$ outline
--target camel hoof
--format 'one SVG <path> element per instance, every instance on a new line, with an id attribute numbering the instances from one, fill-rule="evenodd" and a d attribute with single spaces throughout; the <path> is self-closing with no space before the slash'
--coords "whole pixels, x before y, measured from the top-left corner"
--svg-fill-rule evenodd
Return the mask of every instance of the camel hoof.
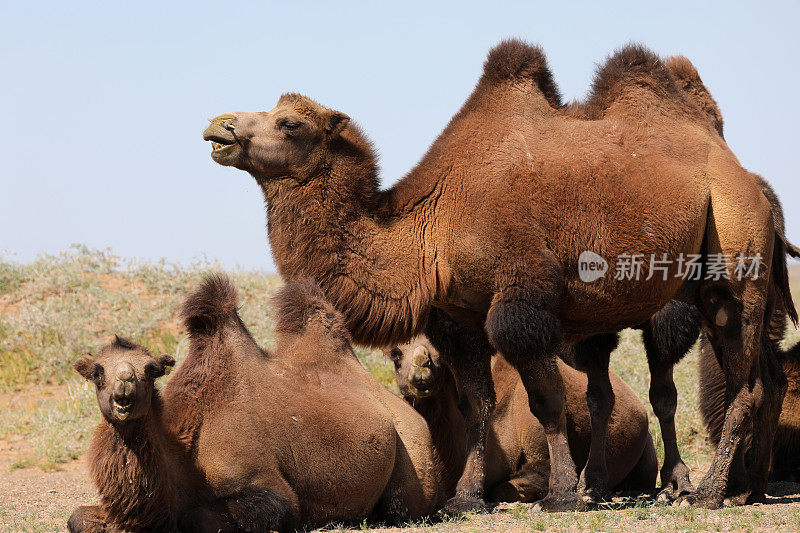
<path id="1" fill-rule="evenodd" d="M 657 496 L 657 500 L 661 502 L 673 502 L 681 498 L 694 493 L 694 488 L 689 478 L 689 470 L 683 464 L 681 468 L 677 467 L 665 477 L 662 471 L 662 480 L 667 477 L 667 482 L 662 484 L 662 489 Z"/>
<path id="2" fill-rule="evenodd" d="M 596 504 L 608 501 L 611 495 L 611 491 L 605 486 L 591 486 L 578 491 L 582 501 L 588 505 Z"/>
<path id="3" fill-rule="evenodd" d="M 448 500 L 440 512 L 443 516 L 453 516 L 471 512 L 480 513 L 486 512 L 489 509 L 483 499 L 472 496 L 458 495 Z"/>
<path id="4" fill-rule="evenodd" d="M 722 508 L 725 499 L 712 494 L 706 494 L 695 492 L 695 493 L 683 496 L 674 501 L 673 506 L 676 506 L 680 508 L 685 508 L 693 505 L 712 510 Z"/>
<path id="5" fill-rule="evenodd" d="M 586 502 L 575 493 L 549 495 L 534 504 L 533 510 L 537 512 L 556 512 L 585 511 L 589 509 Z"/>

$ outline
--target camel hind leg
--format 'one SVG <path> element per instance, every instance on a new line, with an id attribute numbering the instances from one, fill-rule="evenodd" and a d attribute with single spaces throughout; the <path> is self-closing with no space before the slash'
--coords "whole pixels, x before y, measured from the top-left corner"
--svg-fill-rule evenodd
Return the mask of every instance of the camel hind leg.
<path id="1" fill-rule="evenodd" d="M 753 427 L 753 435 L 758 437 L 751 440 L 749 472 L 749 492 L 743 503 L 763 503 L 766 498 L 766 492 L 769 476 L 774 438 L 776 433 L 780 414 L 787 387 L 785 375 L 772 345 L 765 336 L 761 335 L 763 340 L 760 359 L 760 373 L 763 386 L 763 398 L 756 410 Z M 733 504 L 741 503 L 734 498 Z"/>
<path id="2" fill-rule="evenodd" d="M 703 279 L 690 282 L 695 288 L 693 300 L 702 317 L 703 327 L 711 343 L 725 378 L 727 405 L 720 441 L 710 467 L 694 493 L 678 499 L 680 503 L 695 503 L 708 508 L 719 508 L 724 502 L 731 467 L 737 449 L 741 446 L 757 412 L 756 401 L 763 399 L 764 387 L 760 369 L 760 356 L 765 317 L 771 285 L 772 257 L 775 244 L 775 232 L 771 206 L 757 185 L 735 161 L 722 152 L 710 152 L 708 158 L 709 183 L 711 187 L 703 238 Z M 758 274 L 752 270 L 760 266 Z"/>

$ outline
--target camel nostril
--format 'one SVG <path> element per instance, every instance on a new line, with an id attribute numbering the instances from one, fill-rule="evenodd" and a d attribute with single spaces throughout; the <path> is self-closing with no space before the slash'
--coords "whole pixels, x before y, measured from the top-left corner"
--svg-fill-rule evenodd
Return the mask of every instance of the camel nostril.
<path id="1" fill-rule="evenodd" d="M 129 363 L 124 363 L 117 369 L 116 376 L 119 381 L 126 382 L 132 382 L 135 378 L 135 373 L 133 368 Z"/>

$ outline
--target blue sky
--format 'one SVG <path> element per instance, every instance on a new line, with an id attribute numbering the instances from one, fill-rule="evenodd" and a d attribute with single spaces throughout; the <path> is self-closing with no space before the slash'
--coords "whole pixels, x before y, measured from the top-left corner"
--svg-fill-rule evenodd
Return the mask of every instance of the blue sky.
<path id="1" fill-rule="evenodd" d="M 0 2 L 0 109 L 5 120 L 0 130 L 0 248 L 16 260 L 27 261 L 42 252 L 57 252 L 75 242 L 103 248 L 109 246 L 122 256 L 188 262 L 205 254 L 227 265 L 273 270 L 265 229 L 265 214 L 260 192 L 248 174 L 213 164 L 201 135 L 208 118 L 229 110 L 270 110 L 282 92 L 299 91 L 346 113 L 362 125 L 380 150 L 383 182 L 388 186 L 412 167 L 473 88 L 488 48 L 504 37 L 517 36 L 543 45 L 563 94 L 570 100 L 585 95 L 595 66 L 618 46 L 635 39 L 664 55 L 682 53 L 692 59 L 723 110 L 727 141 L 745 166 L 766 176 L 786 205 L 788 236 L 800 244 L 800 218 L 792 207 L 798 196 L 797 141 L 800 39 L 795 28 L 800 17 L 798 3 L 741 5 L 725 2 L 650 3 L 416 2 L 116 2 Z"/>

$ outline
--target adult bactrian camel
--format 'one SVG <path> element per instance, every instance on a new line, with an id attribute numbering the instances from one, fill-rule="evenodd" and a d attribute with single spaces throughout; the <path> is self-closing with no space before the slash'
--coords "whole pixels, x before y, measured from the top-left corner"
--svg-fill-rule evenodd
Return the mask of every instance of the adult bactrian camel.
<path id="1" fill-rule="evenodd" d="M 160 394 L 152 385 L 172 357 L 152 358 L 143 347 L 121 340 L 103 348 L 96 358 L 82 357 L 75 368 L 96 386 L 99 405 L 104 417 L 94 436 L 88 455 L 91 475 L 100 492 L 101 506 L 79 507 L 69 521 L 70 532 L 158 531 L 227 532 L 283 531 L 345 521 L 415 519 L 432 513 L 445 501 L 427 424 L 418 413 L 374 379 L 360 364 L 350 346 L 343 319 L 311 282 L 289 283 L 276 297 L 276 350 L 270 353 L 258 347 L 236 312 L 237 294 L 227 278 L 212 276 L 184 304 L 183 317 L 190 336 L 190 353 Z"/>
<path id="2" fill-rule="evenodd" d="M 485 487 L 491 501 L 535 501 L 545 496 L 548 488 L 549 466 L 547 441 L 542 427 L 530 412 L 528 397 L 519 375 L 501 355 L 492 357 L 492 377 L 497 396 L 497 405 L 491 417 L 487 435 Z M 466 424 L 458 403 L 458 393 L 454 377 L 424 334 L 407 343 L 384 351 L 395 365 L 395 380 L 403 397 L 426 419 L 431 432 L 436 455 L 442 463 L 445 493 L 452 493 L 464 467 L 466 444 Z M 659 467 L 648 425 L 648 418 L 644 407 L 634 391 L 616 375 L 611 372 L 611 381 L 616 399 L 609 425 L 608 461 L 609 485 L 619 490 L 648 491 L 654 487 Z M 586 464 L 590 443 L 590 417 L 585 398 L 587 387 L 587 376 L 558 359 L 559 371 L 565 385 L 565 409 L 571 454 L 579 464 Z"/>
<path id="3" fill-rule="evenodd" d="M 469 404 L 468 464 L 447 509 L 480 507 L 483 497 L 485 428 L 495 400 L 489 370 L 491 354 L 498 350 L 519 371 L 531 401 L 530 408 L 546 430 L 551 460 L 550 488 L 540 507 L 551 510 L 580 507 L 575 470 L 566 441 L 562 383 L 556 369 L 555 353 L 563 340 L 588 353 L 606 351 L 610 335 L 625 327 L 644 323 L 672 298 L 697 305 L 723 364 L 732 399 L 715 459 L 696 492 L 684 498 L 713 508 L 722 504 L 732 457 L 751 419 L 768 441 L 775 422 L 756 407 L 777 393 L 768 380 L 762 383 L 759 358 L 764 314 L 777 297 L 790 302 L 782 241 L 776 237 L 767 200 L 694 101 L 687 97 L 659 58 L 639 46 L 629 46 L 612 56 L 598 72 L 587 104 L 562 108 L 542 51 L 518 41 L 505 41 L 490 52 L 482 76 L 471 96 L 411 173 L 389 190 L 379 190 L 376 160 L 370 144 L 347 116 L 296 94 L 284 95 L 271 112 L 221 114 L 203 135 L 213 143 L 213 160 L 251 172 L 261 186 L 267 203 L 269 235 L 278 269 L 288 279 L 311 276 L 344 315 L 356 342 L 380 347 L 407 340 L 423 328 L 453 371 Z M 639 280 L 607 275 L 588 284 L 578 277 L 578 256 L 587 249 L 612 262 L 642 253 L 646 271 L 651 255 L 672 260 L 661 275 Z M 715 274 L 708 264 L 741 254 L 761 257 L 761 276 L 736 278 L 731 265 L 707 279 L 685 280 L 679 258 L 701 253 L 707 274 Z M 472 328 L 483 340 L 464 347 L 436 332 L 449 320 Z M 602 356 L 589 379 L 600 382 L 607 365 Z M 592 423 L 602 428 L 607 410 L 592 409 Z M 600 386 L 589 384 L 589 401 Z M 754 478 L 767 476 L 759 464 Z"/>

